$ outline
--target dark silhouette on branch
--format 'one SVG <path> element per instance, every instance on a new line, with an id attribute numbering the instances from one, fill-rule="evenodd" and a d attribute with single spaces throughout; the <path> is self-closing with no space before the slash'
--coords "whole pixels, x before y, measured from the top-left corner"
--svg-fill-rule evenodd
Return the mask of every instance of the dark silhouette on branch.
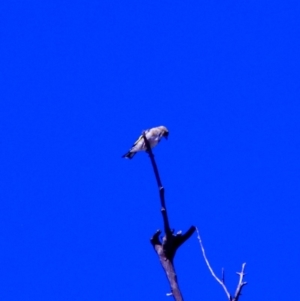
<path id="1" fill-rule="evenodd" d="M 159 258 L 161 264 L 165 272 L 171 287 L 171 293 L 168 295 L 172 295 L 176 301 L 182 301 L 183 299 L 181 292 L 179 288 L 177 277 L 175 270 L 173 261 L 177 250 L 194 232 L 196 228 L 193 226 L 190 227 L 188 231 L 184 234 L 180 231 L 175 234 L 173 230 L 171 230 L 169 223 L 165 201 L 164 194 L 164 188 L 161 182 L 157 166 L 155 161 L 154 156 L 149 143 L 144 132 L 143 137 L 145 142 L 146 148 L 150 158 L 152 164 L 158 187 L 161 205 L 161 211 L 163 219 L 164 229 L 165 234 L 161 241 L 160 237 L 161 231 L 159 230 L 154 234 L 150 241 L 154 248 Z"/>
<path id="2" fill-rule="evenodd" d="M 205 250 L 198 230 L 196 227 L 196 229 L 198 236 L 199 243 L 201 248 L 204 259 L 208 268 L 210 272 L 217 282 L 221 285 L 224 290 L 229 301 L 238 301 L 240 296 L 241 296 L 242 288 L 248 283 L 243 281 L 244 276 L 246 275 L 244 271 L 245 269 L 246 263 L 243 263 L 241 272 L 236 272 L 239 276 L 239 280 L 234 296 L 231 295 L 228 290 L 225 284 L 225 273 L 223 268 L 222 271 L 222 279 L 218 278 L 214 272 L 206 256 Z"/>

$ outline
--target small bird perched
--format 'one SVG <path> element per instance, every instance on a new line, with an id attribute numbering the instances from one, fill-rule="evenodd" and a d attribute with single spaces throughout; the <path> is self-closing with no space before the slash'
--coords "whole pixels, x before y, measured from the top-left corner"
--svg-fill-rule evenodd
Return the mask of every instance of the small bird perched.
<path id="1" fill-rule="evenodd" d="M 145 135 L 147 139 L 149 142 L 151 148 L 152 148 L 157 145 L 160 141 L 162 137 L 168 138 L 169 133 L 168 129 L 164 126 L 159 126 L 147 130 L 145 131 Z M 127 158 L 132 159 L 135 154 L 140 151 L 145 151 L 146 149 L 146 145 L 142 135 L 141 135 L 126 154 L 123 155 L 122 158 Z"/>

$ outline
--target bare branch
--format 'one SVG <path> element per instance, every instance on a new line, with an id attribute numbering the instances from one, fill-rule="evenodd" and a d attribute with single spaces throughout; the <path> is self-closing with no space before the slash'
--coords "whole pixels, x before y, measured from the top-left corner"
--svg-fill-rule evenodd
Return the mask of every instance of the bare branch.
<path id="1" fill-rule="evenodd" d="M 223 288 L 226 294 L 229 301 L 233 300 L 224 283 L 224 282 L 219 279 L 215 274 L 206 256 L 205 250 L 203 245 L 202 242 L 198 228 L 196 226 L 196 231 L 198 235 L 198 237 L 197 237 L 199 241 L 203 256 L 207 266 L 210 271 L 212 275 L 215 279 Z"/>
<path id="2" fill-rule="evenodd" d="M 173 296 L 176 301 L 183 301 L 183 297 L 179 288 L 177 277 L 173 261 L 175 254 L 177 250 L 195 231 L 195 227 L 193 226 L 183 235 L 181 230 L 174 234 L 174 230 L 171 230 L 167 213 L 167 210 L 165 202 L 164 189 L 161 182 L 158 170 L 150 144 L 146 137 L 144 131 L 143 138 L 145 142 L 147 152 L 149 155 L 156 179 L 159 192 L 161 207 L 161 211 L 163 219 L 165 233 L 161 242 L 159 237 L 161 233 L 160 229 L 153 235 L 150 241 L 154 248 L 159 258 L 161 264 L 165 272 L 169 282 L 171 289 L 171 293 L 166 294 L 169 296 Z"/>
<path id="3" fill-rule="evenodd" d="M 241 295 L 242 288 L 247 284 L 247 282 L 243 282 L 243 278 L 245 275 L 244 271 L 246 264 L 247 263 L 243 263 L 242 267 L 242 271 L 236 273 L 240 276 L 236 291 L 234 297 L 232 297 L 227 288 L 225 284 L 225 272 L 223 268 L 222 269 L 222 280 L 219 279 L 214 272 L 207 258 L 203 244 L 200 235 L 198 228 L 196 228 L 197 233 L 198 235 L 198 239 L 202 252 L 205 261 L 208 268 L 212 275 L 218 283 L 222 286 L 229 301 L 238 301 L 238 300 Z"/>
<path id="4" fill-rule="evenodd" d="M 225 285 L 225 271 L 223 267 L 222 270 L 222 281 Z"/>
<path id="5" fill-rule="evenodd" d="M 159 191 L 161 206 L 161 210 L 163 218 L 164 225 L 164 229 L 166 234 L 169 235 L 171 234 L 171 230 L 169 224 L 165 202 L 164 192 L 164 188 L 162 185 L 160 177 L 156 163 L 154 157 L 153 153 L 148 140 L 147 139 L 145 135 L 145 132 L 143 132 L 143 137 L 145 142 L 146 148 L 146 150 L 149 155 L 154 172 L 158 187 Z"/>
<path id="6" fill-rule="evenodd" d="M 237 273 L 239 276 L 239 282 L 237 286 L 237 287 L 235 294 L 235 298 L 234 296 L 233 301 L 238 301 L 241 294 L 242 289 L 247 283 L 248 282 L 243 282 L 243 278 L 246 274 L 244 272 L 246 264 L 247 263 L 243 263 L 242 265 L 242 269 L 241 272 L 237 272 Z"/>

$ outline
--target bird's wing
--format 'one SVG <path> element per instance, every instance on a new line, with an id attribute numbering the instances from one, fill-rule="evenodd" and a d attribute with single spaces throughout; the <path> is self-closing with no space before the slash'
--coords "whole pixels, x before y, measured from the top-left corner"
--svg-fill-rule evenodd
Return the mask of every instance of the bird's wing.
<path id="1" fill-rule="evenodd" d="M 132 151 L 136 151 L 134 152 L 142 150 L 145 148 L 145 143 L 143 139 L 143 135 L 140 135 L 139 137 L 132 146 L 130 150 Z"/>
<path id="2" fill-rule="evenodd" d="M 140 141 L 141 143 L 142 138 L 143 140 L 143 135 L 140 135 L 139 137 L 134 143 L 132 147 L 136 146 Z"/>

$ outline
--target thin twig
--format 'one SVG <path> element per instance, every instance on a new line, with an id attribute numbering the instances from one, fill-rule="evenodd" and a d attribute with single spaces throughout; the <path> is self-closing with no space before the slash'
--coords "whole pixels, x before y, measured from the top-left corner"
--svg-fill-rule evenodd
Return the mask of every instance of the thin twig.
<path id="1" fill-rule="evenodd" d="M 198 237 L 197 237 L 199 241 L 203 256 L 208 268 L 210 271 L 212 275 L 215 279 L 223 288 L 227 296 L 228 300 L 232 301 L 232 298 L 225 285 L 224 282 L 219 279 L 215 274 L 206 256 L 205 250 L 203 245 L 202 242 L 199 232 L 198 228 L 196 226 L 196 232 L 197 230 Z"/>
<path id="2" fill-rule="evenodd" d="M 244 272 L 244 268 L 245 270 L 246 263 L 244 263 L 242 264 L 242 268 L 241 272 L 237 272 L 237 273 L 239 276 L 239 282 L 237 286 L 237 288 L 235 294 L 235 298 L 234 296 L 233 301 L 238 301 L 239 297 L 240 297 L 243 286 L 244 286 L 248 283 L 247 282 L 243 282 L 243 278 L 246 274 Z"/>
<path id="3" fill-rule="evenodd" d="M 204 259 L 208 268 L 212 275 L 219 284 L 221 285 L 225 292 L 229 301 L 238 301 L 241 294 L 242 289 L 247 283 L 248 282 L 243 282 L 243 277 L 246 275 L 244 271 L 245 269 L 246 263 L 243 263 L 241 272 L 236 272 L 239 276 L 239 280 L 234 297 L 230 294 L 225 284 L 225 272 L 223 268 L 222 269 L 222 280 L 219 279 L 214 272 L 207 258 L 203 244 L 200 235 L 198 228 L 196 226 L 196 232 L 197 230 L 198 237 L 197 237 L 201 248 Z"/>
<path id="4" fill-rule="evenodd" d="M 222 270 L 222 281 L 225 285 L 225 272 L 223 267 Z"/>

